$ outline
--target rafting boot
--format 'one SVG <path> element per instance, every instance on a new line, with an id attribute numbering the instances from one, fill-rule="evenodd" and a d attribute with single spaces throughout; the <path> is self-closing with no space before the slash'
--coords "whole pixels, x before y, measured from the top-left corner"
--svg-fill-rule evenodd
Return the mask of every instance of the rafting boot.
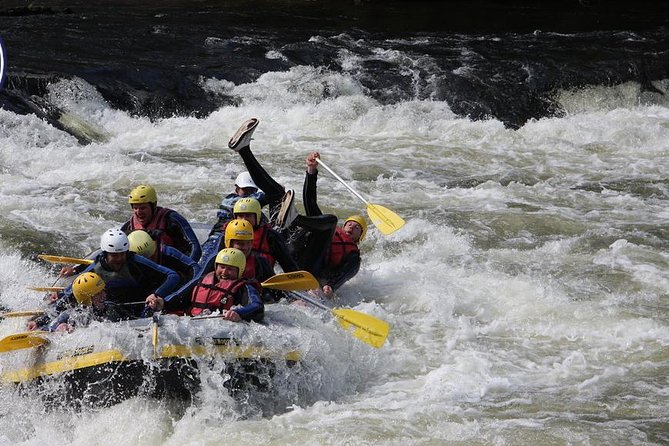
<path id="1" fill-rule="evenodd" d="M 285 229 L 289 227 L 298 215 L 298 211 L 296 209 L 294 205 L 294 190 L 288 189 L 282 198 L 281 207 L 277 216 L 276 222 L 276 226 L 280 228 Z"/>
<path id="2" fill-rule="evenodd" d="M 251 118 L 243 123 L 237 131 L 230 139 L 228 143 L 229 148 L 237 152 L 241 149 L 250 145 L 251 138 L 256 128 L 259 123 L 259 120 L 255 118 Z"/>

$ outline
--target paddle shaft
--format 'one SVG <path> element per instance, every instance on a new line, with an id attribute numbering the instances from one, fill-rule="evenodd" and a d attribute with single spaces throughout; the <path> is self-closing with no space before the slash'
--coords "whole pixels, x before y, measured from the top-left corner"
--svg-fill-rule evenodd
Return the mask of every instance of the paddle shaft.
<path id="1" fill-rule="evenodd" d="M 22 310 L 18 311 L 14 311 L 10 312 L 0 313 L 0 319 L 6 318 L 19 317 L 29 317 L 38 316 L 43 314 L 46 312 L 43 310 Z"/>
<path id="2" fill-rule="evenodd" d="M 153 313 L 152 318 L 152 344 L 154 356 L 155 359 L 157 357 L 158 345 L 158 329 L 160 320 L 160 316 L 161 312 L 159 311 Z"/>
<path id="3" fill-rule="evenodd" d="M 333 171 L 318 158 L 316 158 L 317 163 L 323 167 L 347 188 L 351 192 L 363 202 L 366 204 L 367 209 L 367 213 L 373 224 L 385 235 L 389 235 L 402 227 L 405 223 L 401 217 L 392 211 L 380 205 L 370 203 L 349 185 L 338 175 Z"/>
<path id="4" fill-rule="evenodd" d="M 66 288 L 62 287 L 51 286 L 49 287 L 28 287 L 26 288 L 33 291 L 44 292 L 55 292 L 62 291 Z"/>
<path id="5" fill-rule="evenodd" d="M 212 314 L 214 315 L 199 316 L 191 317 L 191 320 L 196 321 L 208 319 L 223 318 L 226 316 L 223 314 Z"/>
<path id="6" fill-rule="evenodd" d="M 299 297 L 300 299 L 305 301 L 319 308 L 327 311 L 331 311 L 332 309 L 315 299 L 309 296 L 305 293 L 294 291 L 290 293 L 293 294 Z"/>
<path id="7" fill-rule="evenodd" d="M 367 205 L 371 204 L 349 185 L 337 174 L 318 158 L 316 158 L 317 163 L 324 168 L 339 181 L 350 191 L 356 196 L 364 203 Z"/>

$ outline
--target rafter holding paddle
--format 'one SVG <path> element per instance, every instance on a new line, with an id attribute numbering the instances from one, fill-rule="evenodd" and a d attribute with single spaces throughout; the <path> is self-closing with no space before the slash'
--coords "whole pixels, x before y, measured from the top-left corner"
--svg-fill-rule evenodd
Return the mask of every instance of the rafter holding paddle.
<path id="1" fill-rule="evenodd" d="M 367 206 L 367 214 L 374 225 L 385 235 L 391 234 L 404 226 L 405 222 L 401 217 L 392 211 L 380 205 L 370 203 L 325 164 L 320 158 L 316 158 L 317 163 L 327 170 L 331 174 Z"/>
<path id="2" fill-rule="evenodd" d="M 307 271 L 295 271 L 291 272 L 277 274 L 259 284 L 264 288 L 286 291 L 308 290 L 316 288 L 320 285 L 317 280 L 312 274 Z M 152 345 L 155 358 L 157 357 L 158 349 L 158 335 L 160 323 L 160 311 L 153 313 L 152 328 Z"/>

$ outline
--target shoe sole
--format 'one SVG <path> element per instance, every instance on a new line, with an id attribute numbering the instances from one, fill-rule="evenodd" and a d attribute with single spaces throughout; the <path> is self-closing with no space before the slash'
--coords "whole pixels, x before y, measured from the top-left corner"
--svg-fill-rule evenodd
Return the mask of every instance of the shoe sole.
<path id="1" fill-rule="evenodd" d="M 229 148 L 233 150 L 237 151 L 241 148 L 249 145 L 250 143 L 251 137 L 255 129 L 259 125 L 259 120 L 255 118 L 251 118 L 242 124 L 242 125 L 237 131 L 230 139 L 228 143 Z M 245 143 L 248 139 L 248 144 L 240 144 L 244 141 Z"/>

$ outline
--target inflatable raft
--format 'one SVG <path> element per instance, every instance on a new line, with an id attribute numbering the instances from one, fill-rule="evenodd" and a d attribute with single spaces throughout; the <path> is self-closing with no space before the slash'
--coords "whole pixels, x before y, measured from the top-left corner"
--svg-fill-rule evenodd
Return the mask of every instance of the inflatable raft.
<path id="1" fill-rule="evenodd" d="M 37 389 L 47 402 L 97 406 L 114 404 L 124 399 L 138 395 L 158 397 L 192 398 L 200 388 L 200 372 L 204 367 L 226 376 L 225 386 L 234 391 L 250 386 L 257 387 L 269 386 L 277 368 L 290 368 L 301 360 L 299 338 L 295 328 L 281 322 L 282 317 L 272 318 L 271 309 L 266 316 L 267 324 L 245 323 L 233 323 L 214 316 L 196 318 L 187 316 L 166 315 L 115 323 L 94 323 L 87 327 L 77 329 L 70 333 L 21 332 L 29 316 L 6 317 L 0 325 L 0 385 L 18 385 L 22 391 Z"/>

